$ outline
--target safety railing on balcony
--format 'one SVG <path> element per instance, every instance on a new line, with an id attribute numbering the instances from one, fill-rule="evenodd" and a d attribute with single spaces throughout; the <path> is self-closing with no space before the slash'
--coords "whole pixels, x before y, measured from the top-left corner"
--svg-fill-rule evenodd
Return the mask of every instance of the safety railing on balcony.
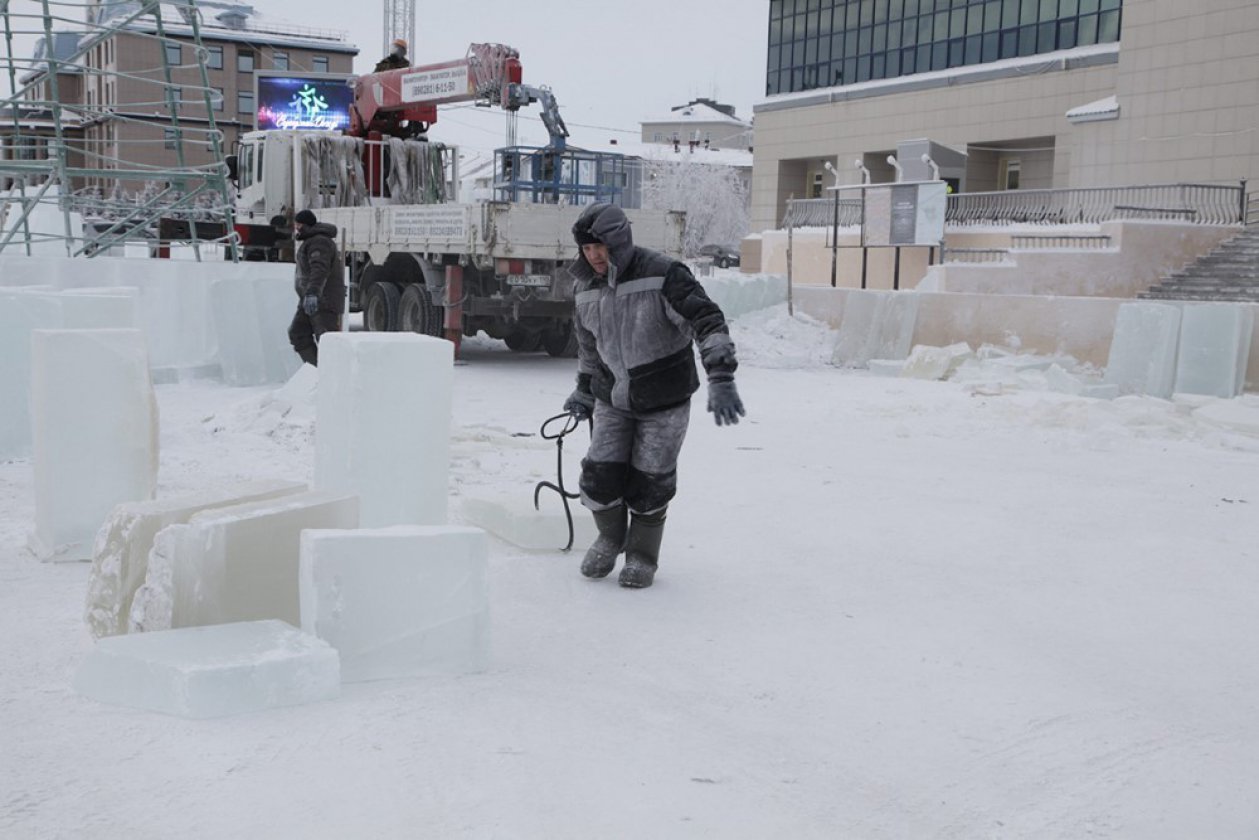
<path id="1" fill-rule="evenodd" d="M 1248 226 L 1250 225 L 1259 224 L 1259 193 L 1247 197 L 1245 208 L 1245 215 L 1244 224 Z"/>
<path id="2" fill-rule="evenodd" d="M 836 224 L 836 202 L 834 198 L 790 199 L 787 204 L 787 210 L 782 223 L 782 227 L 831 227 Z M 838 227 L 860 226 L 862 213 L 862 201 L 858 198 L 841 199 L 838 203 Z"/>
<path id="3" fill-rule="evenodd" d="M 1244 183 L 1238 185 L 1178 184 L 1069 189 L 1045 189 L 953 194 L 948 197 L 946 223 L 953 225 L 1007 224 L 1021 223 L 1042 224 L 1093 224 L 1122 219 L 1171 219 L 1199 224 L 1236 224 L 1244 221 Z"/>

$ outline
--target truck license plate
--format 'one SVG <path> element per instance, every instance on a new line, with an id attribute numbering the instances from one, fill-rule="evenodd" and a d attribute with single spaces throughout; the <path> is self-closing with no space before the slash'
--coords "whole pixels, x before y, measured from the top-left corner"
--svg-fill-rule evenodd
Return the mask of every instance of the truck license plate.
<path id="1" fill-rule="evenodd" d="M 543 274 L 508 274 L 506 280 L 508 286 L 527 287 L 550 287 L 552 276 Z"/>

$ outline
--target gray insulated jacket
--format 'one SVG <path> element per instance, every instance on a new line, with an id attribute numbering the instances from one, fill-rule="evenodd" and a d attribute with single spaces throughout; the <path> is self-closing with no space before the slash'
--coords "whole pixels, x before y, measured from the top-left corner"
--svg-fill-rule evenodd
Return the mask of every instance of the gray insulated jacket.
<path id="1" fill-rule="evenodd" d="M 295 258 L 296 265 L 295 286 L 299 299 L 315 294 L 320 300 L 320 307 L 338 312 L 343 308 L 345 295 L 344 264 L 338 253 L 335 240 L 338 230 L 336 226 L 328 223 L 318 223 L 305 229 L 300 236 Z"/>
<path id="2" fill-rule="evenodd" d="M 684 403 L 700 386 L 692 346 L 697 341 L 709 381 L 731 380 L 738 365 L 724 315 L 684 264 L 653 251 L 633 245 L 629 222 L 619 207 L 599 203 L 588 208 L 573 229 L 580 243 L 583 234 L 609 246 L 610 263 L 606 277 L 597 276 L 582 254 L 568 269 L 575 279 L 576 309 L 575 325 L 579 347 L 578 388 L 624 411 L 649 412 Z"/>

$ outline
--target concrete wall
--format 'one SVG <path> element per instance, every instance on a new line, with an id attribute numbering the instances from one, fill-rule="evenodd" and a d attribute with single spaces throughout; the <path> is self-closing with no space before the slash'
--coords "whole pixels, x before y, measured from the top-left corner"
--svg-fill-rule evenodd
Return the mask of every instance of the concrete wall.
<path id="1" fill-rule="evenodd" d="M 1132 298 L 1237 233 L 1239 227 L 1190 225 L 1162 222 L 1119 221 L 1102 224 L 1095 232 L 1111 236 L 1111 250 L 1017 250 L 1008 255 L 1006 262 L 930 264 L 941 257 L 923 248 L 902 248 L 899 288 L 979 294 L 1057 295 Z M 796 285 L 830 285 L 831 261 L 830 232 L 817 227 L 793 231 L 792 281 Z M 1032 226 L 994 230 L 948 229 L 946 249 L 1010 249 L 1014 234 L 1055 234 L 1054 228 Z M 758 262 L 751 251 L 742 262 L 743 272 L 787 274 L 787 232 L 767 231 L 760 235 Z M 858 229 L 840 228 L 836 287 L 860 289 L 862 254 Z M 895 255 L 892 249 L 868 249 L 866 267 L 867 289 L 893 289 Z M 1071 229 L 1066 234 L 1090 234 L 1090 230 Z"/>
<path id="2" fill-rule="evenodd" d="M 1022 352 L 1047 354 L 1065 353 L 1102 368 L 1107 364 L 1118 308 L 1126 300 L 1100 297 L 1062 297 L 906 292 L 920 296 L 913 345 L 945 346 L 958 342 L 967 342 L 974 348 L 986 343 L 1001 346 L 1016 344 Z M 845 302 L 852 289 L 801 287 L 793 291 L 797 310 L 825 322 L 837 329 L 842 319 Z M 1259 329 L 1252 337 L 1247 373 L 1246 391 L 1259 391 Z M 1248 309 L 1259 319 L 1259 304 L 1240 304 Z"/>
<path id="3" fill-rule="evenodd" d="M 1237 233 L 1239 227 L 1183 225 L 1149 222 L 1112 222 L 1101 225 L 1101 232 L 1112 237 L 1112 249 L 1104 251 L 1018 250 L 1010 254 L 1011 262 L 988 264 L 947 263 L 933 268 L 921 288 L 937 291 L 990 294 L 1090 296 L 1132 298 Z"/>
<path id="4" fill-rule="evenodd" d="M 830 232 L 818 227 L 794 230 L 792 238 L 792 282 L 797 285 L 829 285 L 831 276 Z M 859 232 L 851 228 L 845 228 L 840 231 L 836 278 L 836 286 L 846 288 L 861 288 L 862 266 L 862 252 Z M 759 267 L 748 261 L 741 262 L 743 272 L 787 275 L 787 233 L 783 231 L 767 231 L 761 234 Z M 895 275 L 895 250 L 886 248 L 870 248 L 866 254 L 866 289 L 892 289 Z M 914 288 L 927 272 L 929 256 L 927 248 L 901 248 L 900 288 Z"/>

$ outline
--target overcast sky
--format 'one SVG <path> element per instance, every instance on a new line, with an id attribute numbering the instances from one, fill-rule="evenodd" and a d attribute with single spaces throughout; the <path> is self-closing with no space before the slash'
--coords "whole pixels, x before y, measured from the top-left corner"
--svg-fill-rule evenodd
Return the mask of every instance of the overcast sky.
<path id="1" fill-rule="evenodd" d="M 641 119 L 664 114 L 700 95 L 736 106 L 739 117 L 750 118 L 752 103 L 764 97 L 769 0 L 444 0 L 416 0 L 417 36 L 409 54 L 414 65 L 462 58 L 471 42 L 504 43 L 519 50 L 526 83 L 551 86 L 575 141 L 597 142 L 636 136 Z M 251 0 L 260 15 L 313 27 L 344 30 L 361 51 L 355 63 L 355 72 L 369 72 L 382 53 L 382 0 Z M 473 149 L 489 150 L 504 144 L 505 123 L 502 111 L 444 106 L 429 137 Z M 522 111 L 519 128 L 521 143 L 546 143 L 536 104 Z"/>

